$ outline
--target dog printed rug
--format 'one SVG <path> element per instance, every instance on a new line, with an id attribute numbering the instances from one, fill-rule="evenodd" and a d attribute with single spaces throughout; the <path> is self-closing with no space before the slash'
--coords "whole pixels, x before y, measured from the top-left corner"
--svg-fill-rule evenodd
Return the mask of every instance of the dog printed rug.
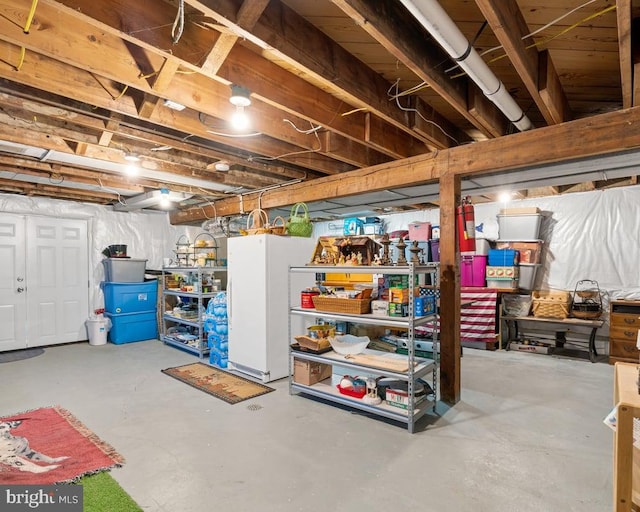
<path id="1" fill-rule="evenodd" d="M 121 465 L 125 461 L 112 447 L 100 439 L 69 412 L 59 407 L 47 407 L 0 418 L 0 485 L 48 485 L 72 481 L 83 475 L 105 470 Z"/>

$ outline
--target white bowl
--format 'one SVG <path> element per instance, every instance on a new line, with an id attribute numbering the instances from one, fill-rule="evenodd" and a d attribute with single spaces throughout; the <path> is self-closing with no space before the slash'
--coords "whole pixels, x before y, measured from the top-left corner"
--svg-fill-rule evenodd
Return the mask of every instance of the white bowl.
<path id="1" fill-rule="evenodd" d="M 362 353 L 370 342 L 370 338 L 366 336 L 362 336 L 360 337 L 352 335 L 340 335 L 342 336 L 328 337 L 329 341 L 334 351 L 342 355 L 353 355 Z"/>

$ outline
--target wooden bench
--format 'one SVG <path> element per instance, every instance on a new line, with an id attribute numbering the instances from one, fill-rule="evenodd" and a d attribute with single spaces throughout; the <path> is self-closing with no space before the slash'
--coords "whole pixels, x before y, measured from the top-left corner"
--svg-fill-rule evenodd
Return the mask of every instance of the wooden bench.
<path id="1" fill-rule="evenodd" d="M 593 320 L 574 318 L 546 318 L 530 316 L 515 316 L 503 315 L 501 318 L 506 321 L 507 327 L 507 337 L 506 350 L 508 350 L 512 340 L 518 336 L 518 322 L 522 321 L 542 323 L 552 325 L 561 325 L 567 328 L 576 327 L 587 327 L 591 329 L 589 337 L 588 348 L 589 358 L 591 362 L 595 362 L 597 355 L 598 355 L 595 346 L 595 339 L 597 330 L 604 324 L 604 320 L 600 319 Z M 556 331 L 556 346 L 561 347 L 565 340 L 564 333 Z"/>

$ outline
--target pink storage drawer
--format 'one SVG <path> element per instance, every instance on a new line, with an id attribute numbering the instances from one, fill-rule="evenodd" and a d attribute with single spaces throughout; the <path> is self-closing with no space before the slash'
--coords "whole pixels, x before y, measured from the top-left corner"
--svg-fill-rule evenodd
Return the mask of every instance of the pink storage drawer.
<path id="1" fill-rule="evenodd" d="M 463 255 L 461 258 L 460 270 L 461 274 L 461 286 L 466 287 L 486 287 L 486 278 L 485 276 L 487 264 L 487 255 L 475 255 L 467 256 Z"/>

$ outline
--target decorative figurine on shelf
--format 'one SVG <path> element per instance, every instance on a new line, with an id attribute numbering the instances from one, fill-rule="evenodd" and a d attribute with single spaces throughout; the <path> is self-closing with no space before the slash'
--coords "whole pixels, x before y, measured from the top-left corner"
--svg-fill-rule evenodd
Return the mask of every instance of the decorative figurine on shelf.
<path id="1" fill-rule="evenodd" d="M 341 253 L 338 261 L 338 265 L 345 265 L 345 256 L 342 254 Z"/>
<path id="2" fill-rule="evenodd" d="M 383 253 L 380 264 L 384 266 L 391 265 L 391 260 L 389 254 L 389 246 L 391 242 L 387 233 L 384 233 L 380 240 L 383 247 Z"/>
<path id="3" fill-rule="evenodd" d="M 372 265 L 376 266 L 380 266 L 382 264 L 381 259 L 381 257 L 377 254 L 375 255 L 373 260 Z"/>
<path id="4" fill-rule="evenodd" d="M 405 242 L 403 237 L 400 237 L 399 241 L 396 245 L 399 255 L 398 253 L 398 258 L 396 263 L 398 266 L 402 266 L 407 265 L 406 255 L 405 250 L 407 245 Z"/>
<path id="5" fill-rule="evenodd" d="M 366 381 L 366 393 L 362 400 L 366 403 L 370 405 L 379 405 L 382 401 L 377 392 L 377 381 L 373 377 L 369 377 Z"/>
<path id="6" fill-rule="evenodd" d="M 419 246 L 417 240 L 414 240 L 411 245 L 409 250 L 412 254 L 411 258 L 411 262 L 416 264 L 420 264 L 421 262 L 419 256 L 419 255 L 422 251 L 422 250 Z"/>

